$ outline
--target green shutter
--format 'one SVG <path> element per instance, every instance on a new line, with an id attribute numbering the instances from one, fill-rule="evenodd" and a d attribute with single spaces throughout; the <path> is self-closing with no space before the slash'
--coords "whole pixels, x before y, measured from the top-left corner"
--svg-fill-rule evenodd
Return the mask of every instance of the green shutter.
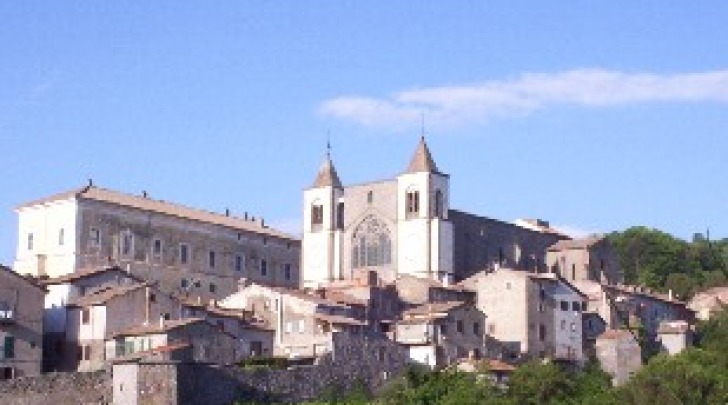
<path id="1" fill-rule="evenodd" d="M 4 358 L 14 358 L 15 338 L 12 336 L 6 336 L 4 340 Z"/>

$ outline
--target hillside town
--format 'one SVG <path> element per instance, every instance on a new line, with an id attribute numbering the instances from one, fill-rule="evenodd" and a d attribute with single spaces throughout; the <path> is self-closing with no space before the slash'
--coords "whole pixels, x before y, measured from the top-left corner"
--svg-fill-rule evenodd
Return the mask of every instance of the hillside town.
<path id="1" fill-rule="evenodd" d="M 142 386 L 143 364 L 194 364 L 207 367 L 225 367 L 256 359 L 284 358 L 297 364 L 334 364 L 356 356 L 382 362 L 401 354 L 404 362 L 438 370 L 454 367 L 466 370 L 484 362 L 497 380 L 507 385 L 509 373 L 533 358 L 578 368 L 595 358 L 618 386 L 640 368 L 645 350 L 675 354 L 690 346 L 696 319 L 706 319 L 728 299 L 725 287 L 703 292 L 689 303 L 672 293 L 662 294 L 638 285 L 625 285 L 613 247 L 603 234 L 574 239 L 552 227 L 547 220 L 530 218 L 509 222 L 451 208 L 451 199 L 450 176 L 437 165 L 423 136 L 401 172 L 390 179 L 346 186 L 339 176 L 329 152 L 303 192 L 301 238 L 270 227 L 263 218 L 244 213 L 209 212 L 158 199 L 148 192 L 133 194 L 107 189 L 89 180 L 84 186 L 17 205 L 18 239 L 15 262 L 0 269 L 0 380 L 20 380 L 49 375 L 87 375 L 112 369 L 113 403 L 142 403 L 154 390 L 124 389 Z"/>

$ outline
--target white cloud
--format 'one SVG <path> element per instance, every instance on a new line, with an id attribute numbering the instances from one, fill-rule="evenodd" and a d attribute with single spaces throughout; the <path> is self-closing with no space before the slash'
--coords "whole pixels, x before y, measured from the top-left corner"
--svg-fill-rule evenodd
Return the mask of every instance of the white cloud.
<path id="1" fill-rule="evenodd" d="M 596 230 L 585 229 L 578 227 L 567 225 L 552 225 L 553 228 L 573 238 L 584 238 L 596 234 L 600 234 L 603 233 Z"/>
<path id="2" fill-rule="evenodd" d="M 589 107 L 604 107 L 653 102 L 705 102 L 728 103 L 728 70 L 668 75 L 641 73 L 637 74 L 599 69 L 579 69 L 555 73 L 528 73 L 516 78 L 468 85 L 424 88 L 398 92 L 383 98 L 348 96 L 326 100 L 320 106 L 320 114 L 368 126 L 402 128 L 420 124 L 421 113 L 425 113 L 428 126 L 453 126 L 483 123 L 495 117 L 525 114 L 554 105 L 571 105 Z"/>

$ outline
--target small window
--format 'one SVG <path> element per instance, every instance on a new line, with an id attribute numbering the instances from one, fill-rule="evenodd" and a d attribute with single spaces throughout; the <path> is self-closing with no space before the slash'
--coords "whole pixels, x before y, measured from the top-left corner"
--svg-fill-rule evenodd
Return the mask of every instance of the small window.
<path id="1" fill-rule="evenodd" d="M 60 228 L 59 230 L 58 237 L 58 242 L 59 246 L 63 246 L 65 242 L 65 233 L 64 228 Z"/>
<path id="2" fill-rule="evenodd" d="M 34 247 L 34 235 L 33 233 L 29 233 L 27 236 L 27 250 L 32 251 Z"/>
<path id="3" fill-rule="evenodd" d="M 216 285 L 217 284 L 211 283 L 209 285 L 209 292 L 212 293 L 216 293 L 217 290 Z"/>
<path id="4" fill-rule="evenodd" d="M 179 260 L 180 264 L 188 264 L 190 260 L 190 252 L 189 245 L 185 244 L 180 244 L 179 249 Z"/>
<path id="5" fill-rule="evenodd" d="M 81 323 L 84 325 L 88 325 L 90 322 L 90 309 L 86 308 L 83 308 L 81 311 Z"/>
<path id="6" fill-rule="evenodd" d="M 581 303 L 577 301 L 573 301 L 575 302 L 572 302 L 572 310 L 575 311 L 580 311 L 581 309 Z"/>
<path id="7" fill-rule="evenodd" d="M 243 271 L 244 263 L 244 257 L 241 255 L 236 255 L 235 260 L 235 269 L 238 273 L 239 272 Z"/>
<path id="8" fill-rule="evenodd" d="M 298 322 L 298 329 L 299 333 L 304 333 L 305 331 L 305 320 L 301 319 Z"/>
<path id="9" fill-rule="evenodd" d="M 496 329 L 496 325 L 494 323 L 490 323 L 489 325 L 488 323 L 488 333 L 492 335 L 493 334 L 495 333 Z"/>
<path id="10" fill-rule="evenodd" d="M 260 262 L 260 272 L 261 276 L 267 276 L 268 274 L 268 265 L 266 260 L 265 259 L 261 259 Z"/>
<path id="11" fill-rule="evenodd" d="M 343 202 L 339 202 L 337 205 L 336 220 L 336 229 L 340 230 L 344 230 L 345 210 L 345 206 Z"/>
<path id="12" fill-rule="evenodd" d="M 3 350 L 5 359 L 11 359 L 15 357 L 15 337 L 13 336 L 5 336 L 4 341 Z"/>
<path id="13" fill-rule="evenodd" d="M 208 259 L 209 257 L 208 263 L 210 268 L 215 268 L 216 262 L 216 256 L 215 251 L 209 251 Z"/>
<path id="14" fill-rule="evenodd" d="M 133 249 L 133 235 L 132 233 L 127 231 L 122 234 L 121 249 L 121 254 L 125 256 L 129 256 L 132 255 Z"/>
<path id="15" fill-rule="evenodd" d="M 100 244 L 100 232 L 98 228 L 91 227 L 89 231 L 89 246 L 94 247 L 98 247 Z"/>
<path id="16" fill-rule="evenodd" d="M 560 309 L 563 311 L 568 311 L 569 309 L 569 302 L 567 301 L 560 301 Z"/>
<path id="17" fill-rule="evenodd" d="M 286 281 L 290 281 L 292 277 L 291 266 L 291 264 L 287 263 L 285 264 L 284 265 L 284 277 Z"/>
<path id="18" fill-rule="evenodd" d="M 581 303 L 581 307 L 583 312 L 587 311 L 587 302 L 585 301 Z"/>
<path id="19" fill-rule="evenodd" d="M 291 333 L 293 329 L 293 322 L 291 321 L 287 321 L 285 325 L 285 329 L 286 333 Z"/>
<path id="20" fill-rule="evenodd" d="M 481 335 L 481 330 L 480 323 L 478 322 L 474 322 L 473 325 L 473 334 L 476 335 Z"/>
<path id="21" fill-rule="evenodd" d="M 436 217 L 442 217 L 443 215 L 444 210 L 443 205 L 443 194 L 441 190 L 436 190 L 435 194 L 434 215 Z"/>
<path id="22" fill-rule="evenodd" d="M 448 327 L 447 329 L 447 324 L 441 324 L 440 327 L 440 334 L 443 335 L 447 335 Z"/>
<path id="23" fill-rule="evenodd" d="M 547 333 L 546 328 L 547 327 L 543 324 L 539 324 L 539 340 L 542 341 L 546 340 Z"/>
<path id="24" fill-rule="evenodd" d="M 572 264 L 572 281 L 575 280 L 576 280 L 576 265 L 574 264 Z"/>
<path id="25" fill-rule="evenodd" d="M 156 295 L 154 293 L 150 293 L 149 297 L 149 301 L 152 303 L 155 303 L 156 301 Z"/>
<path id="26" fill-rule="evenodd" d="M 83 346 L 82 347 L 82 360 L 86 360 L 86 361 L 90 360 L 91 356 L 91 349 L 90 345 L 85 345 Z"/>
<path id="27" fill-rule="evenodd" d="M 379 361 L 384 361 L 386 357 L 386 354 L 385 347 L 381 346 L 378 349 L 377 354 L 378 352 L 378 356 L 377 356 Z"/>
<path id="28" fill-rule="evenodd" d="M 456 328 L 458 333 L 462 334 L 464 331 L 464 324 L 462 320 L 457 320 L 456 323 Z"/>
<path id="29" fill-rule="evenodd" d="M 323 206 L 319 204 L 314 204 L 311 208 L 311 224 L 314 230 L 318 229 L 322 226 L 324 217 L 323 210 Z"/>
<path id="30" fill-rule="evenodd" d="M 154 239 L 152 245 L 152 252 L 154 256 L 161 256 L 162 252 L 162 243 L 161 239 Z"/>
<path id="31" fill-rule="evenodd" d="M 185 278 L 182 278 L 180 281 L 180 287 L 183 289 L 188 289 L 189 287 L 189 280 Z"/>

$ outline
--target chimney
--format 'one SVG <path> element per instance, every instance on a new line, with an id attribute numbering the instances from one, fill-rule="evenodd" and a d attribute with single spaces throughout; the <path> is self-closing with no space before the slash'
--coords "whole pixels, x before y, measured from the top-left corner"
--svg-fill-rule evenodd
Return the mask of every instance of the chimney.
<path id="1" fill-rule="evenodd" d="M 145 286 L 145 317 L 144 326 L 149 325 L 150 319 L 151 307 L 151 303 L 150 296 L 151 292 L 149 286 Z"/>
<path id="2" fill-rule="evenodd" d="M 159 319 L 159 325 L 160 329 L 163 329 L 164 327 L 165 322 L 165 318 L 163 314 L 160 314 Z"/>
<path id="3" fill-rule="evenodd" d="M 668 296 L 669 300 L 673 300 L 673 291 L 674 290 L 670 289 L 668 291 Z"/>
<path id="4" fill-rule="evenodd" d="M 92 187 L 93 185 L 93 180 L 94 179 L 90 178 L 88 180 L 88 187 Z"/>
<path id="5" fill-rule="evenodd" d="M 248 211 L 244 212 L 244 219 L 247 220 L 248 220 L 248 212 L 246 212 Z"/>
<path id="6" fill-rule="evenodd" d="M 143 198 L 148 198 L 148 194 L 146 190 L 143 190 L 142 193 Z"/>
<path id="7" fill-rule="evenodd" d="M 228 217 L 230 216 L 230 212 L 229 208 L 226 208 L 225 211 L 225 216 Z"/>

